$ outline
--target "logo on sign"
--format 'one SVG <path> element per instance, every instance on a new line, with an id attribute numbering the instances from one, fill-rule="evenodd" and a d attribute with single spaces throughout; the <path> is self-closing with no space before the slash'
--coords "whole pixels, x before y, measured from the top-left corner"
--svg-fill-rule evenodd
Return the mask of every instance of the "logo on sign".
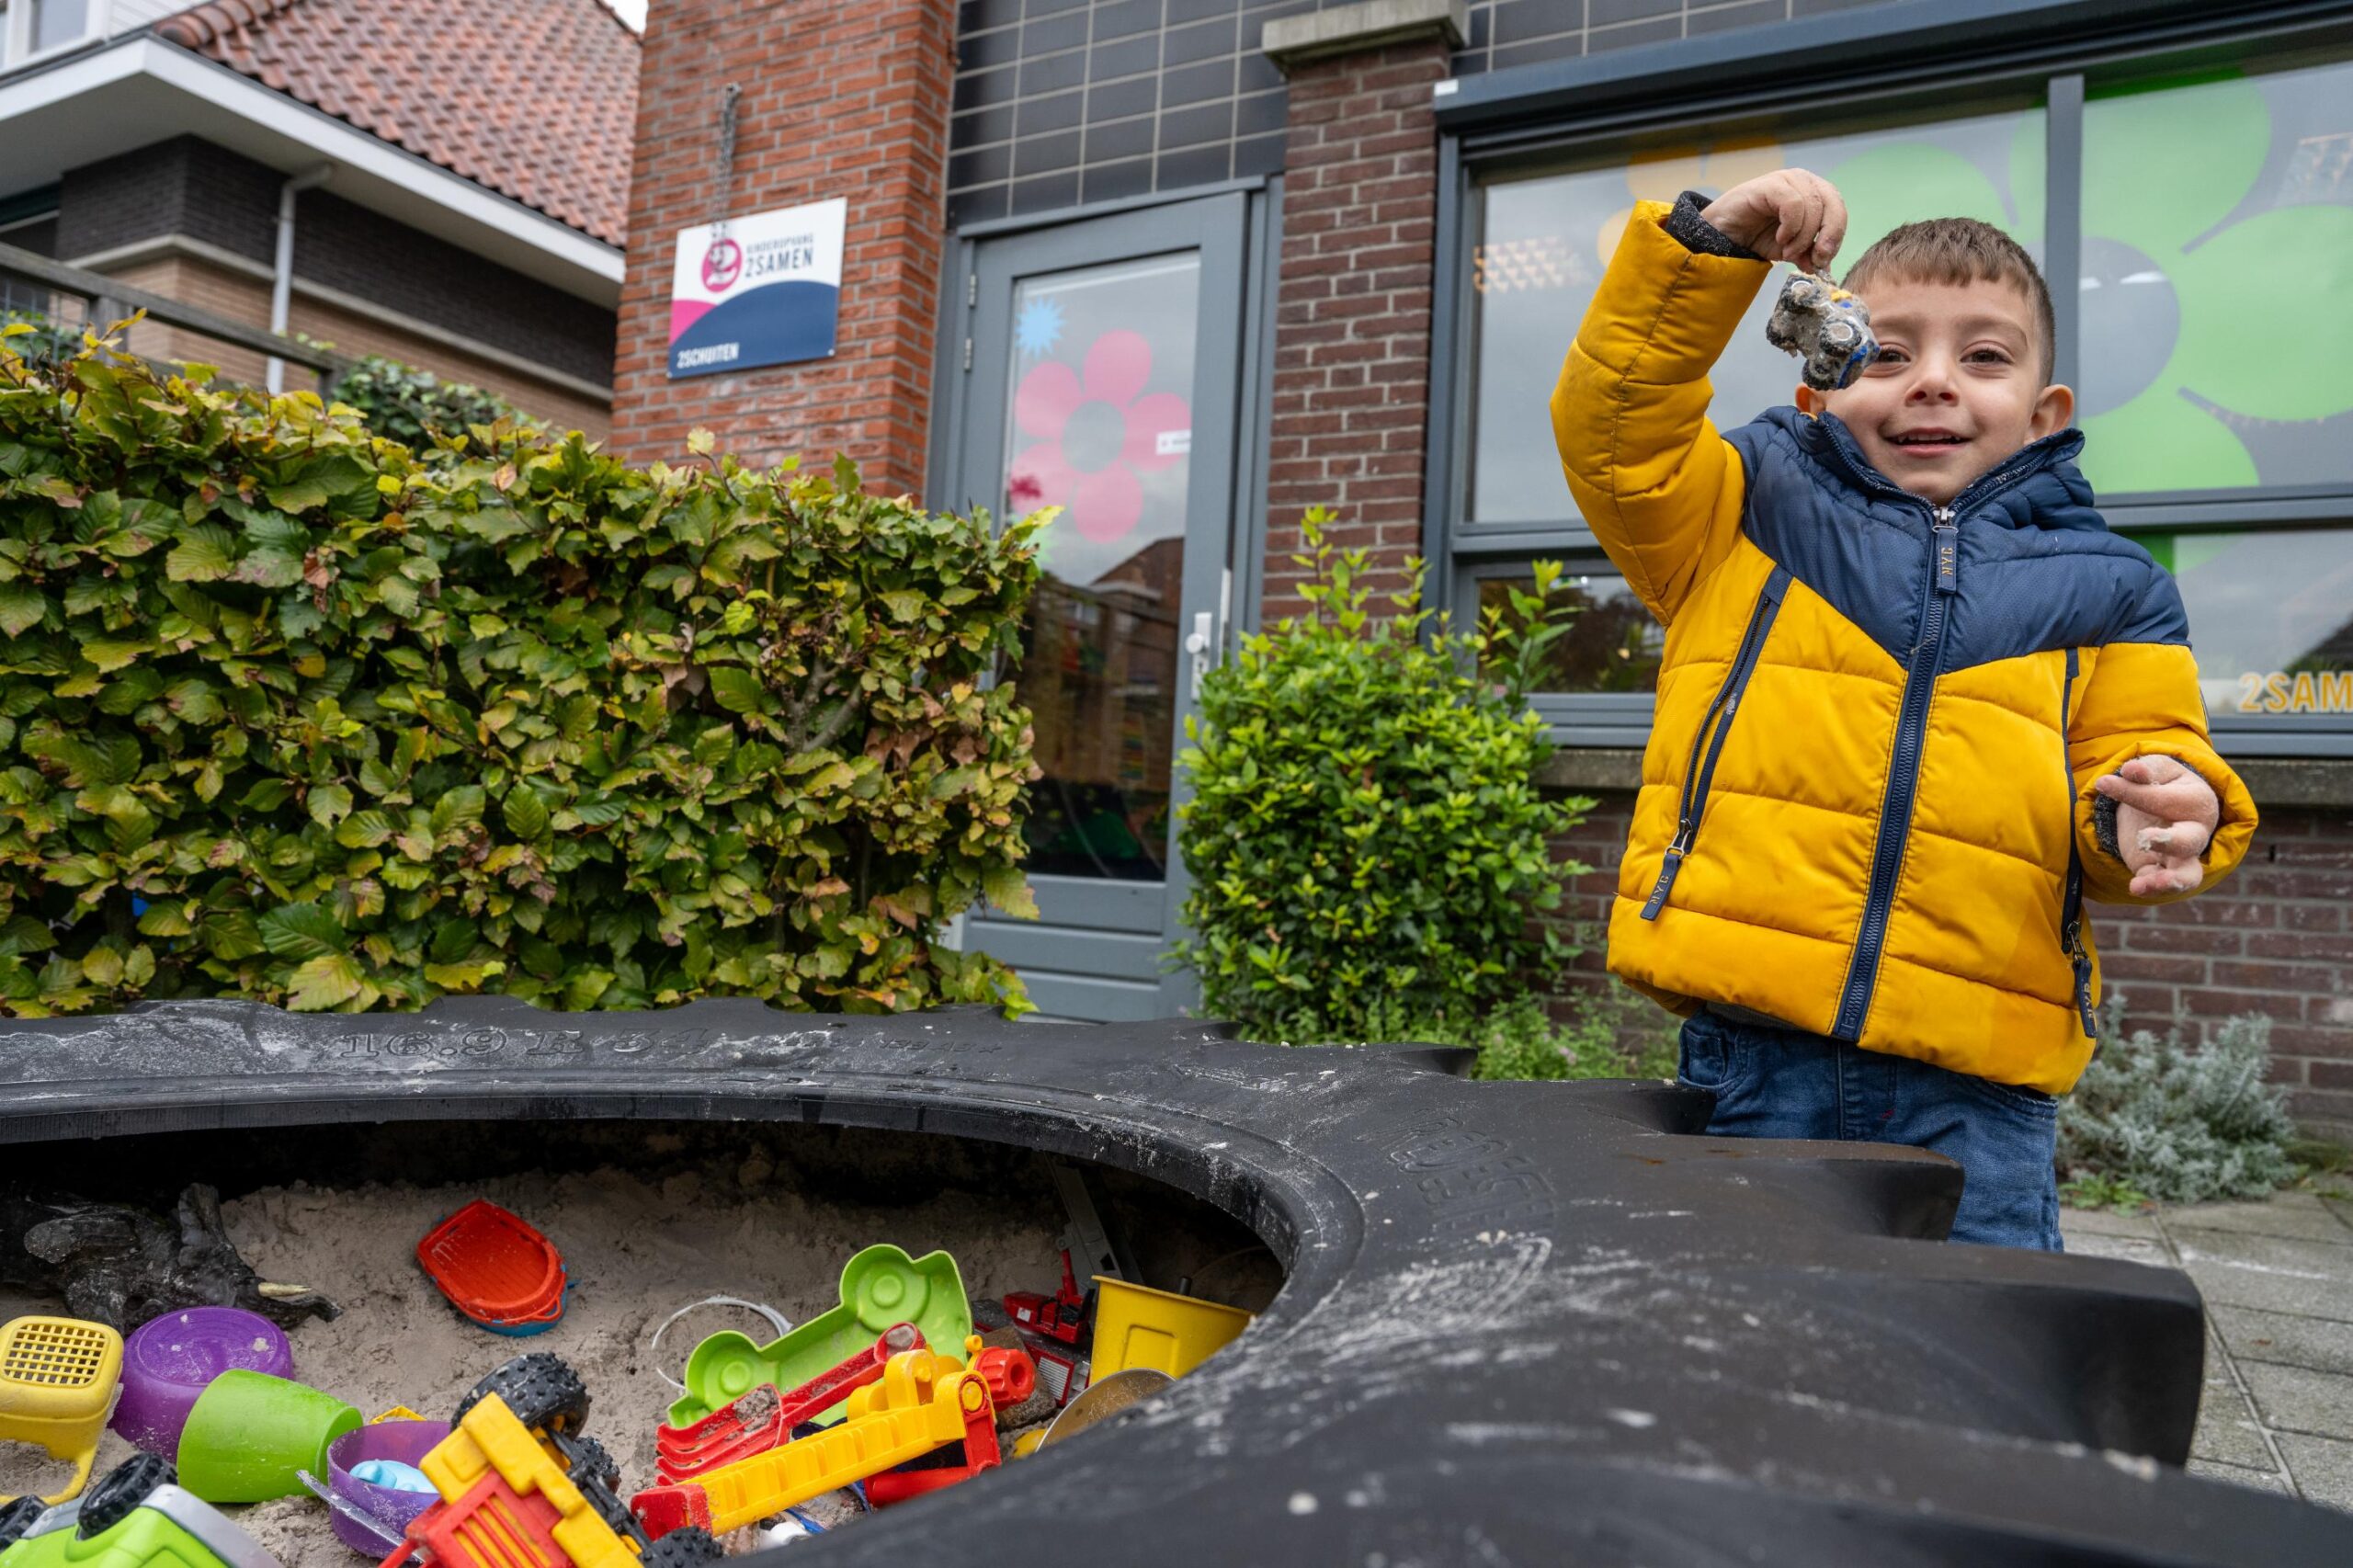
<path id="1" fill-rule="evenodd" d="M 744 267 L 744 251 L 740 244 L 727 237 L 717 237 L 710 242 L 703 259 L 701 274 L 704 287 L 713 292 L 723 291 L 736 281 Z"/>

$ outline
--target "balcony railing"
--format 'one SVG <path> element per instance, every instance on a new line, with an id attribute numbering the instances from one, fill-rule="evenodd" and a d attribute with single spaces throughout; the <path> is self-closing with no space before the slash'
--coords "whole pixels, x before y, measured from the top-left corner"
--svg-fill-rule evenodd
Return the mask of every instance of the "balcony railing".
<path id="1" fill-rule="evenodd" d="M 102 330 L 143 310 L 148 321 L 234 351 L 211 357 L 227 371 L 233 368 L 225 361 L 259 355 L 315 372 L 323 389 L 338 379 L 350 361 L 328 351 L 152 291 L 15 246 L 0 244 L 0 316 L 48 324 L 77 339 L 85 330 Z M 144 356 L 183 363 L 205 355 L 166 351 Z M 167 348 L 180 347 L 176 336 Z M 144 352 L 135 341 L 131 351 Z"/>

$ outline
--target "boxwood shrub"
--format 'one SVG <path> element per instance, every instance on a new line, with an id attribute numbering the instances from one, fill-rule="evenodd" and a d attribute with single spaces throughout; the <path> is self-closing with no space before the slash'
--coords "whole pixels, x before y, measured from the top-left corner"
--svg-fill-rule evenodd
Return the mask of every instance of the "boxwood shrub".
<path id="1" fill-rule="evenodd" d="M 1018 984 L 998 963 L 941 948 L 941 925 L 981 895 L 1017 913 L 1030 728 L 1012 686 L 987 684 L 1036 581 L 1034 519 L 1002 528 L 860 492 L 854 471 L 746 472 L 697 433 L 687 466 L 631 469 L 584 440 L 494 423 L 417 454 L 308 394 L 272 400 L 157 373 L 102 348 L 40 365 L 0 347 L 0 1007 L 19 1017 L 111 1008 L 142 998 L 230 995 L 312 1010 L 416 1006 L 441 994 L 495 990 L 562 1007 L 643 1007 L 729 992 L 814 1010 L 889 1011 L 957 1000 L 1020 1006 Z"/>
<path id="2" fill-rule="evenodd" d="M 1538 562 L 1533 594 L 1519 591 L 1471 631 L 1456 631 L 1416 605 L 1416 593 L 1381 597 L 1369 585 L 1369 552 L 1336 549 L 1322 532 L 1331 515 L 1317 509 L 1304 519 L 1307 612 L 1243 642 L 1238 656 L 1206 676 L 1184 761 L 1194 793 L 1181 812 L 1180 844 L 1193 883 L 1183 912 L 1191 934 L 1177 953 L 1199 972 L 1205 1011 L 1276 1040 L 1362 1039 L 1404 1018 L 1471 1021 L 1514 1004 L 1573 953 L 1549 919 L 1580 865 L 1552 858 L 1552 841 L 1579 822 L 1594 801 L 1540 791 L 1536 771 L 1553 748 L 1526 699 L 1546 646 L 1565 630 L 1566 606 L 1554 602 L 1558 563 Z"/>

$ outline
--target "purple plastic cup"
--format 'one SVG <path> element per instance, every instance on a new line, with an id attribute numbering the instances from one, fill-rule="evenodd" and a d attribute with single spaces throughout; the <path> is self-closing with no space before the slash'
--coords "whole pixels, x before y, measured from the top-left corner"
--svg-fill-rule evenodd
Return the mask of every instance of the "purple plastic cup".
<path id="1" fill-rule="evenodd" d="M 244 1310 L 220 1306 L 199 1306 L 165 1313 L 138 1327 L 124 1343 L 120 1397 L 108 1425 L 137 1449 L 167 1460 L 174 1460 L 188 1414 L 204 1389 L 222 1372 L 242 1368 L 285 1379 L 293 1373 L 293 1358 L 286 1335 L 267 1319 Z"/>
<path id="2" fill-rule="evenodd" d="M 426 1453 L 451 1432 L 449 1422 L 396 1420 L 364 1426 L 335 1439 L 328 1449 L 330 1487 L 336 1495 L 376 1519 L 389 1537 L 400 1538 L 412 1519 L 440 1499 L 436 1494 L 404 1491 L 362 1481 L 350 1473 L 353 1467 L 371 1460 L 389 1460 L 417 1467 Z M 391 1547 L 339 1510 L 330 1510 L 331 1526 L 337 1539 L 356 1551 L 375 1561 L 383 1558 Z"/>

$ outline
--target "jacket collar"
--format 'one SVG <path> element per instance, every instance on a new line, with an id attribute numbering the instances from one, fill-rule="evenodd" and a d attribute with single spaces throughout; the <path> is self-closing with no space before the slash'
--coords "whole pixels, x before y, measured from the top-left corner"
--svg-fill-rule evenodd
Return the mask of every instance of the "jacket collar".
<path id="1" fill-rule="evenodd" d="M 1956 514 L 2009 528 L 2107 531 L 2105 522 L 2094 506 L 2094 494 L 2074 461 L 2084 445 L 2084 432 L 2073 426 L 2033 442 L 1966 486 L 1954 504 Z M 1833 414 L 1809 416 L 1790 404 L 1768 409 L 1759 419 L 1790 435 L 1815 483 L 1854 503 L 1904 499 L 1924 509 L 1929 504 L 1895 484 L 1869 463 L 1849 428 Z"/>

